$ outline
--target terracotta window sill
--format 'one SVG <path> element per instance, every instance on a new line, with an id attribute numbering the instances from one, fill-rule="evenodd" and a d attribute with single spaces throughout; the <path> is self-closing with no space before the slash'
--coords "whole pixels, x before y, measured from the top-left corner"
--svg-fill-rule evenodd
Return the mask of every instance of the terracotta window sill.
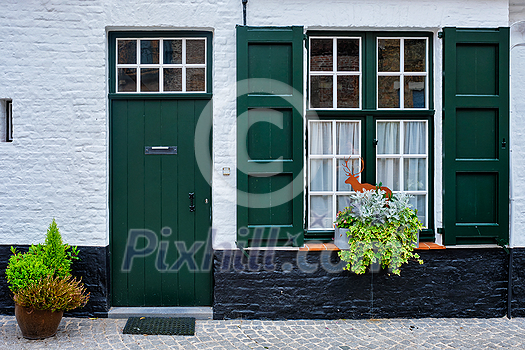
<path id="1" fill-rule="evenodd" d="M 316 251 L 331 250 L 336 251 L 341 250 L 332 243 L 307 243 L 298 250 L 305 251 Z M 419 247 L 414 250 L 426 250 L 445 249 L 445 247 L 431 242 L 420 242 Z"/>

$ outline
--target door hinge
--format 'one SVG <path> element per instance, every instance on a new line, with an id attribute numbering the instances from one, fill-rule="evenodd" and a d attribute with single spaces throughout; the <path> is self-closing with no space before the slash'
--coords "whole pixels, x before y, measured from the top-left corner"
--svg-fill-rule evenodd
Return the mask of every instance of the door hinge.
<path id="1" fill-rule="evenodd" d="M 442 39 L 444 37 L 444 33 L 441 31 L 439 32 L 438 33 L 438 38 Z"/>
<path id="2" fill-rule="evenodd" d="M 195 207 L 194 203 L 195 195 L 192 191 L 191 193 L 189 193 L 190 204 L 189 209 L 190 212 L 194 212 L 195 211 Z"/>

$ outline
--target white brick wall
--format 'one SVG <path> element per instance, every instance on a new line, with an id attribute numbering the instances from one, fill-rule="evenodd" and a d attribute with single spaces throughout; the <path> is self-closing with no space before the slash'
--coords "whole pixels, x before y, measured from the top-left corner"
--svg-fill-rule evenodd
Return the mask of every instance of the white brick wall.
<path id="1" fill-rule="evenodd" d="M 0 16 L 0 98 L 13 98 L 14 142 L 0 144 L 0 244 L 26 244 L 40 241 L 51 218 L 55 217 L 65 239 L 72 244 L 102 246 L 108 244 L 108 171 L 107 50 L 106 33 L 111 30 L 209 29 L 214 31 L 213 54 L 213 104 L 214 126 L 213 225 L 217 230 L 214 247 L 234 245 L 236 235 L 236 167 L 235 25 L 242 23 L 242 5 L 240 0 L 221 0 L 207 1 L 181 0 L 173 2 L 154 0 L 146 2 L 139 0 L 4 0 Z M 508 25 L 509 11 L 508 0 L 424 0 L 420 1 L 348 0 L 306 1 L 250 0 L 248 4 L 248 25 L 303 25 L 308 28 L 353 29 L 406 29 L 438 31 L 442 26 L 495 27 Z M 435 38 L 435 92 L 436 110 L 440 110 L 441 43 Z M 436 116 L 437 173 L 440 173 L 440 112 Z M 440 183 L 438 179 L 436 189 L 438 224 L 440 219 Z M 222 176 L 222 167 L 231 167 L 230 177 Z"/>

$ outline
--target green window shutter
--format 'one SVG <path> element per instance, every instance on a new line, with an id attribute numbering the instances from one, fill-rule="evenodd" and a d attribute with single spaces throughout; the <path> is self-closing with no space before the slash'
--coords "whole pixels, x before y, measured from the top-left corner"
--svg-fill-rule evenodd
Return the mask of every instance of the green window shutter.
<path id="1" fill-rule="evenodd" d="M 254 27 L 238 26 L 237 32 L 237 202 L 238 244 L 248 246 L 266 245 L 270 239 L 275 241 L 270 245 L 302 245 L 303 241 L 303 98 L 303 27 Z"/>
<path id="2" fill-rule="evenodd" d="M 444 28 L 444 77 L 443 144 L 444 158 L 443 162 L 444 218 L 444 241 L 445 245 L 508 242 L 509 228 L 509 57 L 509 28 L 487 29 L 468 29 Z"/>

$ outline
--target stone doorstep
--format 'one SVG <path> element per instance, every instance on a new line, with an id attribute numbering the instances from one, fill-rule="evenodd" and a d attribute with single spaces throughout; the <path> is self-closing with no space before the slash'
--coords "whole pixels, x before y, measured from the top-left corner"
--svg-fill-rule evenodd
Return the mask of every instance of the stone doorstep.
<path id="1" fill-rule="evenodd" d="M 112 307 L 108 313 L 108 318 L 115 319 L 125 319 L 131 317 L 193 317 L 199 320 L 209 320 L 213 319 L 213 307 Z"/>
<path id="2" fill-rule="evenodd" d="M 317 251 L 332 250 L 336 251 L 340 250 L 335 244 L 331 243 L 307 243 L 298 250 L 305 251 Z M 420 242 L 418 248 L 415 248 L 415 250 L 426 250 L 445 249 L 445 247 L 432 242 Z"/>

